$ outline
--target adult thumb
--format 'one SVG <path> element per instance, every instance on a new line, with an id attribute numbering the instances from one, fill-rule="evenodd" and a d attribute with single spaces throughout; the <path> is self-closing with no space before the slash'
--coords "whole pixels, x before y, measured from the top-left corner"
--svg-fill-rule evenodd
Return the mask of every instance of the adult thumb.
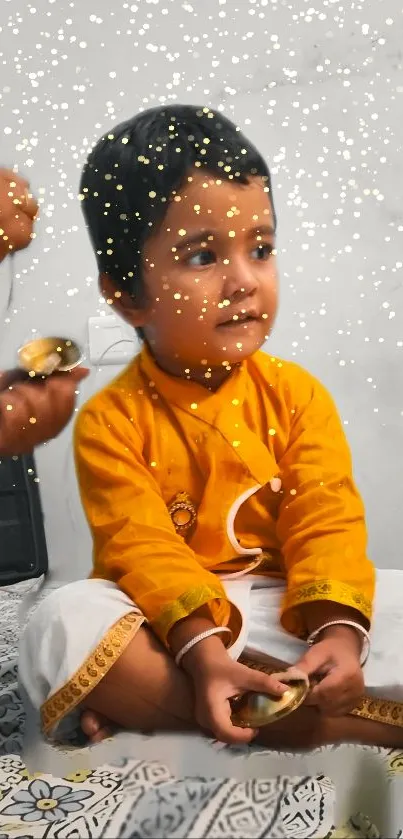
<path id="1" fill-rule="evenodd" d="M 69 378 L 74 380 L 75 382 L 79 382 L 88 376 L 90 372 L 90 369 L 85 367 L 80 366 L 75 368 L 68 373 Z M 64 372 L 62 375 L 66 375 Z"/>

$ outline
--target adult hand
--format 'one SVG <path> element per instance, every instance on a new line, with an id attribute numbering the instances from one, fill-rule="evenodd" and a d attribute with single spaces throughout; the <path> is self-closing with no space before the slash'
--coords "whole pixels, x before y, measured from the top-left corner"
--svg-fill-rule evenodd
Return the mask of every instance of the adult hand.
<path id="1" fill-rule="evenodd" d="M 38 204 L 29 191 L 29 182 L 9 169 L 0 168 L 0 263 L 6 255 L 22 249 L 28 246 L 32 240 L 34 220 L 38 212 Z"/>
<path id="2" fill-rule="evenodd" d="M 7 371 L 0 375 L 0 456 L 9 456 L 28 453 L 36 446 L 49 440 L 59 434 L 70 419 L 74 411 L 78 384 L 90 373 L 87 368 L 79 367 L 67 373 L 54 374 L 48 378 L 31 381 L 19 382 L 9 385 Z"/>

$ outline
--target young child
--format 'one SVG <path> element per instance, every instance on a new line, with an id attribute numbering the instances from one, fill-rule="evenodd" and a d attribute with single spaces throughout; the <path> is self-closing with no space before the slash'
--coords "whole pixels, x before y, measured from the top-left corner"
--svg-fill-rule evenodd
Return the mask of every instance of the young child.
<path id="1" fill-rule="evenodd" d="M 225 742 L 248 742 L 254 733 L 232 725 L 230 699 L 248 690 L 280 695 L 285 688 L 278 679 L 238 661 L 266 660 L 268 671 L 282 662 L 294 663 L 317 682 L 306 704 L 295 713 L 259 731 L 259 742 L 289 749 L 345 740 L 393 746 L 403 744 L 402 572 L 379 572 L 372 649 L 363 672 L 373 607 L 375 571 L 366 554 L 365 512 L 353 481 L 349 450 L 334 404 L 323 386 L 302 368 L 259 351 L 272 330 L 277 306 L 276 221 L 269 171 L 262 156 L 230 121 L 209 109 L 174 105 L 144 112 L 104 135 L 89 155 L 81 180 L 82 206 L 99 267 L 100 283 L 105 299 L 141 336 L 144 348 L 123 373 L 83 407 L 76 426 L 75 447 L 79 485 L 94 544 L 92 578 L 69 584 L 52 594 L 36 609 L 21 642 L 20 678 L 33 705 L 41 711 L 44 733 L 61 738 L 68 725 L 80 725 L 93 742 L 104 737 L 111 723 L 140 731 L 201 729 Z M 367 702 L 353 714 L 364 694 L 364 675 L 366 693 L 386 701 Z"/>

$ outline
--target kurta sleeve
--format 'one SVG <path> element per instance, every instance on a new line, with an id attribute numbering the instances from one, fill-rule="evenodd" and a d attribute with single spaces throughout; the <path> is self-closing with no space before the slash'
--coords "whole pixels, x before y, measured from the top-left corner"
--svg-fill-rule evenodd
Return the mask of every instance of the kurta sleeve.
<path id="1" fill-rule="evenodd" d="M 284 495 L 280 507 L 277 528 L 282 547 L 287 579 L 287 591 L 283 602 L 282 623 L 287 630 L 303 637 L 307 633 L 298 606 L 314 601 L 331 601 L 359 610 L 368 626 L 371 618 L 375 583 L 375 570 L 366 553 L 367 535 L 363 503 L 354 484 L 350 451 L 335 405 L 324 387 L 306 373 L 289 402 L 293 418 L 288 445 L 279 465 Z"/>
<path id="2" fill-rule="evenodd" d="M 142 456 L 143 441 L 133 424 L 117 410 L 109 410 L 103 413 L 84 409 L 79 416 L 75 429 L 75 457 L 80 493 L 86 515 L 93 537 L 93 575 L 112 580 L 136 603 L 164 644 L 171 627 L 203 605 L 209 605 L 213 621 L 218 625 L 229 625 L 233 632 L 233 642 L 239 632 L 241 621 L 238 609 L 229 602 L 219 579 L 202 566 L 196 555 L 176 532 L 158 486 Z"/>

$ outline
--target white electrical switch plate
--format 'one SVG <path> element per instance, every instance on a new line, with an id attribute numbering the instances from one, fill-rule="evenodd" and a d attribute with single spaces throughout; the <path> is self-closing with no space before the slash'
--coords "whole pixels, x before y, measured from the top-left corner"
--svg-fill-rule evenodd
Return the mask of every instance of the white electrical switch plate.
<path id="1" fill-rule="evenodd" d="M 89 352 L 91 365 L 116 365 L 127 364 L 139 350 L 140 345 L 134 329 L 125 324 L 122 320 L 114 315 L 90 317 L 88 322 L 89 338 Z"/>

